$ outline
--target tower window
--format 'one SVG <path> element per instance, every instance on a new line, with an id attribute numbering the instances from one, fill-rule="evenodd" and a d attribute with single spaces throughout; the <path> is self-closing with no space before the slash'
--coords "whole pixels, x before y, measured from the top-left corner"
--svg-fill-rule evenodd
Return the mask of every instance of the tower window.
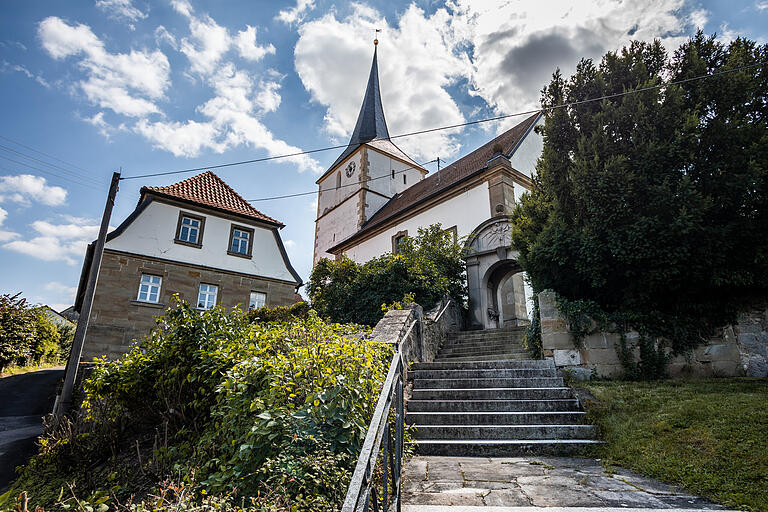
<path id="1" fill-rule="evenodd" d="M 393 169 L 391 169 L 391 178 L 394 179 L 395 179 L 395 170 Z"/>
<path id="2" fill-rule="evenodd" d="M 342 177 L 341 175 L 341 171 L 339 171 L 338 175 L 337 173 L 336 188 L 339 189 L 341 188 L 341 181 Z"/>
<path id="3" fill-rule="evenodd" d="M 406 184 L 406 175 L 404 172 L 403 177 L 403 184 Z"/>

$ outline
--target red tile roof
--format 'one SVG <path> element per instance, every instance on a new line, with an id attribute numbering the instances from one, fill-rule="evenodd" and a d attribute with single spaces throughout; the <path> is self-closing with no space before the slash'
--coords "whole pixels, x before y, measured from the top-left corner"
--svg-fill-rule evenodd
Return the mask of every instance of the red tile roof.
<path id="1" fill-rule="evenodd" d="M 174 184 L 162 187 L 142 187 L 141 192 L 142 196 L 146 193 L 177 199 L 236 214 L 260 221 L 270 223 L 282 227 L 282 223 L 262 213 L 256 209 L 214 173 L 209 171 L 200 174 Z"/>
<path id="2" fill-rule="evenodd" d="M 540 114 L 536 113 L 512 128 L 506 131 L 482 146 L 441 170 L 439 175 L 435 173 L 394 196 L 363 225 L 360 230 L 330 249 L 331 250 L 341 247 L 353 240 L 426 200 L 457 186 L 466 179 L 486 169 L 488 162 L 495 153 L 494 148 L 497 144 L 501 146 L 503 155 L 510 156 L 518 144 L 535 123 Z"/>

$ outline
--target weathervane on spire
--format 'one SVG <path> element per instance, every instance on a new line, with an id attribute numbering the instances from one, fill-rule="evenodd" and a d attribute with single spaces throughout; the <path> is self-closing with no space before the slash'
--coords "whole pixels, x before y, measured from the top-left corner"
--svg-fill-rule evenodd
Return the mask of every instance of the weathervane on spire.
<path id="1" fill-rule="evenodd" d="M 379 44 L 378 43 L 377 34 L 383 30 L 381 29 L 375 29 L 375 35 L 374 44 L 375 46 Z"/>

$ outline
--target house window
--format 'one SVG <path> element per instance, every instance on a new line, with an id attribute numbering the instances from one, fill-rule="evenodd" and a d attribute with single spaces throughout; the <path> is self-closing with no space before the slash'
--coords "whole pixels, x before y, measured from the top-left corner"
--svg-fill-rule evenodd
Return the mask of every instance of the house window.
<path id="1" fill-rule="evenodd" d="M 401 246 L 403 242 L 408 235 L 407 229 L 399 232 L 392 236 L 392 254 L 400 254 Z"/>
<path id="2" fill-rule="evenodd" d="M 197 306 L 198 309 L 203 309 L 205 310 L 213 308 L 216 304 L 217 294 L 218 287 L 216 285 L 206 284 L 200 284 Z"/>
<path id="3" fill-rule="evenodd" d="M 238 256 L 251 258 L 252 252 L 254 230 L 251 228 L 236 225 L 232 225 L 230 232 L 228 254 Z"/>
<path id="4" fill-rule="evenodd" d="M 181 244 L 197 247 L 201 247 L 205 222 L 205 218 L 185 212 L 180 212 L 177 227 L 176 237 L 174 241 Z"/>
<path id="5" fill-rule="evenodd" d="M 160 276 L 146 274 L 142 274 L 137 299 L 138 301 L 155 303 L 159 303 L 160 292 L 162 280 Z"/>
<path id="6" fill-rule="evenodd" d="M 261 292 L 250 292 L 249 303 L 249 309 L 264 307 L 266 303 L 266 294 Z"/>

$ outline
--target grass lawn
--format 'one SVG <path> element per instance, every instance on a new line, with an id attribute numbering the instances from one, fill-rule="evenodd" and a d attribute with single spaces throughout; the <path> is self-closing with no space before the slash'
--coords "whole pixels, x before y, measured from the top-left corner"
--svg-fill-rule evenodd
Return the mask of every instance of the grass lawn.
<path id="1" fill-rule="evenodd" d="M 593 382 L 578 384 L 596 396 L 597 402 L 587 400 L 587 410 L 592 422 L 597 425 L 606 444 L 597 451 L 607 466 L 619 465 L 660 480 L 680 485 L 690 492 L 710 499 L 731 508 L 768 512 L 768 379 L 731 378 L 681 381 L 673 380 L 647 383 L 629 382 Z"/>

